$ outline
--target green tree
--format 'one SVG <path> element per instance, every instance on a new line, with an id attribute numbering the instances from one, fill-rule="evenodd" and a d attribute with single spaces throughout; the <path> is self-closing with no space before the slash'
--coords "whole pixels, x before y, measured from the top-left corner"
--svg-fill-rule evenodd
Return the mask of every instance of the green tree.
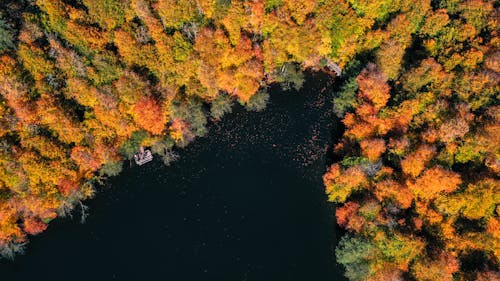
<path id="1" fill-rule="evenodd" d="M 109 176 L 116 176 L 121 173 L 123 165 L 124 164 L 120 161 L 116 161 L 118 162 L 108 162 L 104 164 L 101 168 L 99 172 L 102 177 L 104 175 Z"/>
<path id="2" fill-rule="evenodd" d="M 9 49 L 14 49 L 15 45 L 13 41 L 13 34 L 12 30 L 5 20 L 4 21 L 1 17 L 0 20 L 0 54 L 5 51 Z"/>
<path id="3" fill-rule="evenodd" d="M 268 100 L 269 100 L 269 94 L 265 91 L 259 91 L 259 92 L 251 97 L 249 101 L 245 106 L 248 110 L 252 111 L 256 111 L 258 112 L 263 110 L 266 108 Z"/>
<path id="4" fill-rule="evenodd" d="M 372 274 L 372 271 L 370 267 L 370 262 L 374 257 L 376 249 L 375 245 L 371 242 L 363 238 L 355 236 L 345 235 L 341 239 L 336 249 L 336 260 L 346 268 L 345 275 L 350 281 L 363 280 Z"/>
<path id="5" fill-rule="evenodd" d="M 265 8 L 266 12 L 270 12 L 274 9 L 283 5 L 283 0 L 265 0 Z"/>
<path id="6" fill-rule="evenodd" d="M 277 82 L 281 84 L 282 89 L 286 91 L 292 89 L 292 88 L 298 91 L 302 88 L 305 79 L 302 71 L 301 70 L 299 65 L 290 63 L 285 63 L 278 72 L 276 79 Z"/>
<path id="7" fill-rule="evenodd" d="M 229 95 L 221 94 L 211 102 L 210 113 L 211 117 L 217 120 L 221 118 L 224 114 L 229 113 L 232 111 L 232 106 L 233 100 Z"/>
<path id="8" fill-rule="evenodd" d="M 148 133 L 144 131 L 135 131 L 134 133 L 133 131 L 131 138 L 127 140 L 123 143 L 119 149 L 119 153 L 123 156 L 128 159 L 132 159 L 134 155 L 138 150 L 141 143 L 148 135 Z"/>
<path id="9" fill-rule="evenodd" d="M 357 102 L 357 98 L 358 84 L 355 76 L 350 78 L 349 78 L 341 88 L 337 95 L 333 100 L 333 106 L 335 114 L 340 118 L 344 116 L 345 113 L 349 111 L 356 106 Z"/>

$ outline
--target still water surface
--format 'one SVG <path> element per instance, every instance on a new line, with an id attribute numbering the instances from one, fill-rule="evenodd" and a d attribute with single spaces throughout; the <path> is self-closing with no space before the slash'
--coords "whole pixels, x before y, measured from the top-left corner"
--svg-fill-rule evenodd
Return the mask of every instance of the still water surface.
<path id="1" fill-rule="evenodd" d="M 8 281 L 148 280 L 171 280 L 175 281 L 206 280 L 228 281 L 343 280 L 340 268 L 335 265 L 333 250 L 337 240 L 333 206 L 326 202 L 321 177 L 325 170 L 327 150 L 336 134 L 338 123 L 331 111 L 331 93 L 327 89 L 332 82 L 322 74 L 308 78 L 301 92 L 283 92 L 276 88 L 271 89 L 271 98 L 267 109 L 262 112 L 248 112 L 238 106 L 221 121 L 210 125 L 207 136 L 178 151 L 181 158 L 167 169 L 159 160 L 142 167 L 126 167 L 120 176 L 108 180 L 93 200 L 87 202 L 91 212 L 85 224 L 79 224 L 77 212 L 74 219 L 60 219 L 53 221 L 45 233 L 32 238 L 25 255 L 19 256 L 13 261 L 0 261 L 0 279 Z"/>

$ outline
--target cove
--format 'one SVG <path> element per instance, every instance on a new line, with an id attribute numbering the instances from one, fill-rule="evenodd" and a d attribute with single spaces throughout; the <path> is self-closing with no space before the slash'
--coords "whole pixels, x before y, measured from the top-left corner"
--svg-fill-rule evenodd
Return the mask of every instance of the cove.
<path id="1" fill-rule="evenodd" d="M 328 149 L 339 133 L 339 123 L 332 111 L 332 79 L 322 74 L 309 74 L 302 90 L 283 92 L 277 86 L 270 88 L 270 102 L 264 112 L 249 112 L 239 106 L 235 106 L 232 113 L 225 115 L 220 122 L 210 123 L 207 136 L 198 139 L 185 148 L 177 150 L 181 158 L 166 168 L 157 157 L 153 162 L 141 167 L 127 165 L 119 176 L 109 179 L 92 200 L 85 203 L 91 208 L 86 224 L 80 224 L 78 212 L 74 213 L 74 218 L 58 219 L 51 223 L 47 231 L 32 238 L 24 255 L 18 255 L 14 261 L 0 261 L 2 281 L 59 280 L 247 280 L 344 280 L 342 271 L 336 264 L 334 250 L 337 240 L 338 230 L 335 224 L 334 206 L 326 201 L 322 179 L 326 166 Z"/>

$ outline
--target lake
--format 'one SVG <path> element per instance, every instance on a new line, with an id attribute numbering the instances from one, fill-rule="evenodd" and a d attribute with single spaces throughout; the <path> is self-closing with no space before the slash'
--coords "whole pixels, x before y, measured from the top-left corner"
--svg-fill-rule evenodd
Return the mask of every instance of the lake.
<path id="1" fill-rule="evenodd" d="M 109 179 L 92 200 L 86 202 L 90 209 L 90 214 L 85 224 L 80 224 L 78 211 L 72 218 L 55 219 L 50 225 L 47 231 L 31 239 L 24 255 L 17 256 L 14 261 L 0 261 L 1 281 L 62 280 L 212 280 L 216 281 L 343 280 L 341 267 L 335 264 L 334 251 L 339 231 L 335 223 L 334 206 L 326 201 L 322 179 L 328 160 L 326 156 L 334 138 L 338 136 L 339 122 L 334 116 L 331 105 L 333 81 L 324 74 L 308 74 L 303 90 L 284 92 L 272 86 L 270 102 L 264 112 L 248 112 L 238 105 L 220 121 L 210 124 L 207 136 L 196 140 L 186 148 L 177 150 L 181 158 L 166 168 L 159 159 L 140 167 L 127 165 L 118 177 Z"/>

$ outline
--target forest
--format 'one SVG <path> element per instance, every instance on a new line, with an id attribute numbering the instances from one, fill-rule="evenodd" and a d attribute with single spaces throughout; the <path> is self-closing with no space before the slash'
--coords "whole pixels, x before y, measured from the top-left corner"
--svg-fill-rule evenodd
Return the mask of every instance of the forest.
<path id="1" fill-rule="evenodd" d="M 83 204 L 107 177 L 120 174 L 124 161 L 131 159 L 140 146 L 148 147 L 167 164 L 175 157 L 174 147 L 183 147 L 206 133 L 206 122 L 219 120 L 236 102 L 253 111 L 263 110 L 269 97 L 267 86 L 277 82 L 285 89 L 301 89 L 304 71 L 325 71 L 336 77 L 340 90 L 331 89 L 335 114 L 342 119 L 343 136 L 335 141 L 331 163 L 323 178 L 328 200 L 337 204 L 336 215 L 338 225 L 346 230 L 334 254 L 350 280 L 499 280 L 500 248 L 500 49 L 500 1 L 496 0 L 203 0 L 3 0 L 0 8 L 0 255 L 10 259 L 23 250 L 30 236 L 43 232 L 51 220 L 78 212 L 85 218 L 87 207 Z"/>

